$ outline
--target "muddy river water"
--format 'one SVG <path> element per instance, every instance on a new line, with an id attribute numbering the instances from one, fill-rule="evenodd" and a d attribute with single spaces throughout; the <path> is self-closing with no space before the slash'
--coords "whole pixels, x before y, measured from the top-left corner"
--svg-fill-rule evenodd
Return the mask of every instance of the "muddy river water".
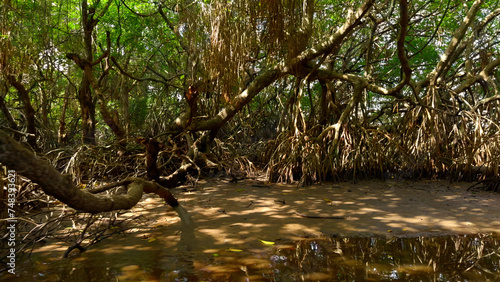
<path id="1" fill-rule="evenodd" d="M 24 259 L 18 265 L 16 278 L 0 274 L 0 278 L 17 279 L 21 281 L 381 281 L 500 281 L 500 193 L 465 191 L 470 184 L 426 181 L 414 182 L 369 181 L 356 183 L 325 184 L 309 187 L 298 187 L 291 185 L 269 185 L 260 181 L 249 180 L 236 184 L 221 182 L 201 182 L 195 187 L 174 190 L 183 208 L 174 210 L 152 196 L 145 196 L 141 204 L 122 216 L 139 215 L 143 218 L 124 233 L 115 235 L 93 246 L 83 253 L 73 252 L 69 258 L 60 258 L 69 244 L 58 242 L 50 242 L 35 249 L 30 259 Z M 335 219 L 331 216 L 339 216 L 345 219 Z"/>
<path id="2" fill-rule="evenodd" d="M 32 263 L 25 263 L 18 279 L 25 281 L 269 281 L 376 281 L 384 280 L 413 281 L 498 281 L 500 277 L 500 236 L 491 234 L 474 234 L 476 235 L 431 236 L 392 238 L 378 236 L 368 237 L 305 238 L 298 240 L 275 240 L 273 246 L 260 242 L 239 248 L 198 249 L 186 250 L 167 252 L 158 245 L 143 247 L 136 245 L 123 246 L 116 250 L 108 246 L 100 250 L 93 250 L 74 258 L 46 257 L 34 256 Z"/>

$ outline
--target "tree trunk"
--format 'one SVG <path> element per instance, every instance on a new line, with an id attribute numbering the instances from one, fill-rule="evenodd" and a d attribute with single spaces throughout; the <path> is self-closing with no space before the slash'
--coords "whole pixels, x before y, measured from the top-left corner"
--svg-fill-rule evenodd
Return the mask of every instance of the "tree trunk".
<path id="1" fill-rule="evenodd" d="M 119 97 L 121 101 L 121 113 L 123 124 L 122 122 L 122 127 L 125 132 L 125 135 L 128 135 L 130 132 L 130 123 L 129 102 L 129 94 L 131 90 L 135 87 L 135 84 L 131 85 L 129 85 L 128 80 L 124 75 L 120 75 L 121 85 L 121 90 L 119 94 Z"/>
<path id="2" fill-rule="evenodd" d="M 84 72 L 79 88 L 78 99 L 81 107 L 82 127 L 82 138 L 83 144 L 95 144 L 95 105 L 90 86 L 90 81 Z M 82 3 L 81 19 L 82 23 L 84 47 L 85 56 L 84 60 L 88 63 L 93 62 L 92 38 L 92 34 L 94 27 L 97 23 L 93 18 L 93 14 L 89 15 L 89 11 L 87 1 L 83 0 Z M 74 61 L 79 65 L 81 69 L 84 69 L 83 61 L 81 62 Z"/>
<path id="3" fill-rule="evenodd" d="M 10 81 L 9 82 L 18 92 L 19 97 L 23 104 L 26 117 L 26 123 L 28 136 L 27 137 L 27 141 L 30 146 L 35 149 L 37 148 L 36 140 L 37 138 L 36 132 L 35 117 L 35 111 L 32 106 L 28 91 L 26 89 L 23 84 L 16 80 L 15 76 L 10 75 L 6 78 Z"/>
<path id="4" fill-rule="evenodd" d="M 94 79 L 93 75 L 92 66 L 97 64 L 109 55 L 108 51 L 104 54 L 95 62 L 93 60 L 92 33 L 99 20 L 98 18 L 104 16 L 112 1 L 108 1 L 105 7 L 95 19 L 95 8 L 89 8 L 87 1 L 83 0 L 81 7 L 81 19 L 83 32 L 84 50 L 84 58 L 82 59 L 78 54 L 72 53 L 67 54 L 66 57 L 73 60 L 84 72 L 82 78 L 78 95 L 81 108 L 82 122 L 82 135 L 84 144 L 95 144 L 95 101 L 92 96 L 91 89 L 91 85 L 100 103 L 100 110 L 105 122 L 113 131 L 118 138 L 124 138 L 124 132 L 120 127 L 116 119 L 114 119 L 108 110 L 106 101 L 99 89 L 99 83 Z M 108 33 L 108 50 L 109 48 L 109 35 Z M 102 75 L 105 76 L 106 72 Z"/>
<path id="5" fill-rule="evenodd" d="M 63 144 L 67 142 L 67 138 L 68 136 L 66 130 L 66 113 L 69 102 L 69 97 L 73 86 L 72 84 L 68 84 L 68 86 L 65 92 L 61 114 L 59 121 L 58 138 L 58 143 Z"/>
<path id="6" fill-rule="evenodd" d="M 81 109 L 82 127 L 82 140 L 83 144 L 95 144 L 95 105 L 91 94 L 90 83 L 88 79 L 85 74 L 82 77 L 82 78 L 78 92 L 78 100 L 80 104 Z"/>
<path id="7" fill-rule="evenodd" d="M 329 91 L 325 81 L 321 80 L 319 82 L 321 87 L 320 106 L 320 114 L 319 121 L 318 123 L 323 126 L 325 126 L 330 119 L 330 113 L 328 110 L 329 101 L 328 98 L 328 91 Z"/>
<path id="8" fill-rule="evenodd" d="M 11 129 L 18 130 L 18 126 L 11 114 L 5 102 L 4 96 L 2 94 L 0 97 L 0 109 L 1 111 L 4 115 Z"/>

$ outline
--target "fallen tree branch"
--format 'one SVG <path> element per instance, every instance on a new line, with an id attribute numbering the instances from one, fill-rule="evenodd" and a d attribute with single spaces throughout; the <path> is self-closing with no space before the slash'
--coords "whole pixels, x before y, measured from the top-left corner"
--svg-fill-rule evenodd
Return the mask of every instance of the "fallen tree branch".
<path id="1" fill-rule="evenodd" d="M 173 207 L 178 206 L 178 202 L 168 190 L 157 183 L 136 178 L 126 185 L 127 193 L 123 195 L 96 195 L 80 189 L 72 182 L 70 177 L 61 174 L 49 164 L 37 157 L 29 150 L 16 141 L 0 129 L 0 163 L 35 182 L 39 184 L 43 191 L 48 195 L 52 196 L 71 207 L 79 211 L 93 213 L 132 208 L 141 199 L 143 192 L 157 194 Z"/>

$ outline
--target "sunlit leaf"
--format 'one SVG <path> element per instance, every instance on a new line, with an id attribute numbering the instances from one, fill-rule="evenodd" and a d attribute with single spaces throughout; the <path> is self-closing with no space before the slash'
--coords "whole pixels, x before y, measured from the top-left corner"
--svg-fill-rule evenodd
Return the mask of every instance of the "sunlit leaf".
<path id="1" fill-rule="evenodd" d="M 274 245 L 275 243 L 271 241 L 259 240 L 261 242 L 266 245 Z"/>
<path id="2" fill-rule="evenodd" d="M 241 252 L 244 250 L 233 248 L 229 248 L 228 251 L 235 252 Z"/>
<path id="3" fill-rule="evenodd" d="M 149 243 L 153 242 L 157 240 L 158 239 L 152 237 L 148 239 L 148 243 Z"/>

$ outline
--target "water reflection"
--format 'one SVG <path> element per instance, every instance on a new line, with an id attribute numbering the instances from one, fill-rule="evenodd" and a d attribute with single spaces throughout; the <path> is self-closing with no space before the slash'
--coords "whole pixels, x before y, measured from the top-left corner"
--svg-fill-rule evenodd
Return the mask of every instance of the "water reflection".
<path id="1" fill-rule="evenodd" d="M 276 269 L 268 279 L 278 281 L 289 278 L 300 280 L 307 278 L 307 274 L 324 274 L 325 279 L 343 281 L 386 280 L 437 281 L 477 281 L 494 280 L 500 278 L 500 243 L 497 235 L 473 235 L 452 236 L 440 237 L 388 238 L 377 237 L 365 238 L 333 238 L 325 240 L 307 240 L 295 242 L 296 249 L 276 249 L 274 256 L 285 258 L 278 261 L 271 259 L 271 268 Z"/>
<path id="2" fill-rule="evenodd" d="M 247 278 L 259 278 L 270 281 L 302 281 L 306 280 L 345 281 L 377 281 L 381 280 L 422 281 L 495 281 L 500 278 L 500 241 L 498 235 L 477 234 L 472 235 L 429 237 L 396 238 L 374 237 L 351 237 L 320 239 L 308 239 L 290 242 L 281 242 L 269 250 L 266 267 L 261 264 L 245 265 L 242 260 L 238 261 L 237 257 L 243 258 L 244 254 L 233 255 L 232 265 L 239 263 L 245 271 L 223 275 L 213 269 L 201 268 L 201 277 L 210 279 L 211 275 L 231 280 L 237 280 Z M 228 259 L 214 261 L 212 265 L 226 266 Z"/>
<path id="3" fill-rule="evenodd" d="M 289 240 L 276 240 L 274 245 L 257 243 L 240 249 L 226 248 L 205 250 L 194 246 L 192 250 L 166 254 L 159 249 L 155 251 L 147 251 L 140 255 L 132 250 L 119 254 L 122 260 L 108 257 L 90 257 L 90 253 L 84 253 L 78 258 L 43 262 L 39 261 L 30 268 L 26 264 L 22 264 L 22 280 L 31 279 L 42 281 L 51 280 L 76 281 L 377 281 L 381 280 L 418 281 L 498 281 L 500 277 L 500 238 L 498 234 L 477 234 L 433 237 L 388 238 L 384 237 L 344 237 L 310 238 L 293 241 Z"/>

